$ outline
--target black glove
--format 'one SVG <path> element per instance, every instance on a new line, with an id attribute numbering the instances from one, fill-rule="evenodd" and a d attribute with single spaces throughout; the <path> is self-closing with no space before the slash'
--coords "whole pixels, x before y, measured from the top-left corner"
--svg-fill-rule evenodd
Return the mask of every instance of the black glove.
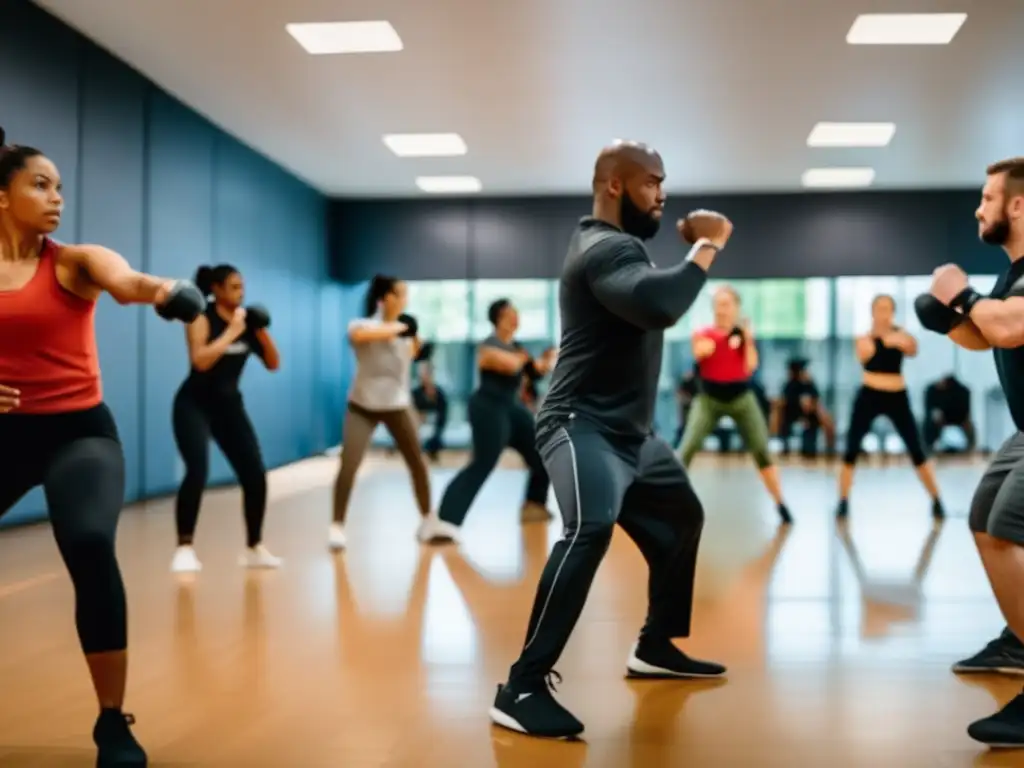
<path id="1" fill-rule="evenodd" d="M 166 300 L 160 305 L 155 307 L 156 314 L 166 320 L 178 320 L 187 324 L 192 322 L 206 309 L 206 300 L 202 293 L 192 282 L 185 280 L 176 280 L 173 285 Z"/>
<path id="2" fill-rule="evenodd" d="M 421 347 L 414 361 L 416 362 L 430 361 L 434 351 L 434 342 L 425 342 Z"/>
<path id="3" fill-rule="evenodd" d="M 739 326 L 735 326 L 727 337 L 727 341 L 731 347 L 737 348 L 737 347 L 742 346 L 745 340 L 745 335 L 743 329 Z M 733 339 L 737 340 L 734 343 Z"/>
<path id="4" fill-rule="evenodd" d="M 270 316 L 268 310 L 264 307 L 260 305 L 252 305 L 246 309 L 246 324 L 248 329 L 252 331 L 260 330 L 269 327 L 270 323 Z"/>
<path id="5" fill-rule="evenodd" d="M 923 293 L 916 298 L 914 304 L 916 314 L 923 328 L 933 332 L 946 335 L 965 320 L 965 316 L 948 306 L 943 304 L 933 295 L 929 293 Z"/>
<path id="6" fill-rule="evenodd" d="M 407 325 L 407 329 L 398 335 L 401 337 L 415 338 L 418 333 L 418 323 L 416 319 L 410 315 L 406 314 L 400 314 L 396 321 Z"/>

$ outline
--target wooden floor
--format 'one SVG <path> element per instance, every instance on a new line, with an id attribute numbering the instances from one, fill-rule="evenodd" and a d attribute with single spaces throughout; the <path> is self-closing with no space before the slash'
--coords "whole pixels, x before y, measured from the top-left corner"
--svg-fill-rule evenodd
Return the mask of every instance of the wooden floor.
<path id="1" fill-rule="evenodd" d="M 967 531 L 964 513 L 981 469 L 979 464 L 945 464 L 939 474 L 953 519 L 933 531 L 925 497 L 907 464 L 865 469 L 857 475 L 848 543 L 837 536 L 831 516 L 835 483 L 830 467 L 787 466 L 782 475 L 797 523 L 788 536 L 777 536 L 773 511 L 748 463 L 707 457 L 696 461 L 692 474 L 708 510 L 700 559 L 695 634 L 684 648 L 731 667 L 726 684 L 626 682 L 624 660 L 645 612 L 645 565 L 628 539 L 617 533 L 573 639 L 558 667 L 564 679 L 558 695 L 587 725 L 585 743 L 542 743 L 490 727 L 486 712 L 521 644 L 538 575 L 561 524 L 519 526 L 516 515 L 524 478 L 520 469 L 500 469 L 486 486 L 467 522 L 463 550 L 422 548 L 413 538 L 417 518 L 403 467 L 385 458 L 366 467 L 354 496 L 347 553 L 333 557 L 324 547 L 335 459 L 318 459 L 273 473 L 267 543 L 287 561 L 279 572 L 248 573 L 236 566 L 243 531 L 237 490 L 209 493 L 196 544 L 206 569 L 194 579 L 169 574 L 173 540 L 172 504 L 163 501 L 128 511 L 122 519 L 119 546 L 130 602 L 131 672 L 128 707 L 155 766 L 500 768 L 853 767 L 920 768 L 1024 765 L 1024 754 L 986 752 L 964 734 L 970 720 L 990 714 L 1021 687 L 1011 680 L 955 677 L 948 666 L 988 641 L 1003 626 Z M 0 534 L 0 765 L 21 768 L 90 766 L 94 701 L 74 633 L 72 593 L 46 525 Z M 434 468 L 433 495 L 437 500 L 454 470 Z"/>

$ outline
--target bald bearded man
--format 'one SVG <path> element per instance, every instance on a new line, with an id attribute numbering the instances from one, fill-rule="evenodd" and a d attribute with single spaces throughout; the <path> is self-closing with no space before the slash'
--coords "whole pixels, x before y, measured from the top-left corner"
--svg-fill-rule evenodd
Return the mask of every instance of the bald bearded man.
<path id="1" fill-rule="evenodd" d="M 681 463 L 667 444 L 651 435 L 665 329 L 674 325 L 693 304 L 706 281 L 707 270 L 731 234 L 732 225 L 719 214 L 698 211 L 679 224 L 682 236 L 694 244 L 685 262 L 661 271 L 652 264 L 643 242 L 657 234 L 663 212 L 665 172 L 660 154 L 639 143 L 619 143 L 602 151 L 595 164 L 593 215 L 581 220 L 571 240 L 560 281 L 561 344 L 548 393 L 537 419 L 537 442 L 563 517 L 564 536 L 554 547 L 540 580 L 522 654 L 512 667 L 507 683 L 499 686 L 490 719 L 498 725 L 537 737 L 566 738 L 582 734 L 583 724 L 551 696 L 553 670 L 578 620 L 595 574 L 608 547 L 616 522 L 634 541 L 650 566 L 648 619 L 626 662 L 629 677 L 708 678 L 724 675 L 724 666 L 688 658 L 671 640 L 689 636 L 696 560 L 704 512 Z"/>

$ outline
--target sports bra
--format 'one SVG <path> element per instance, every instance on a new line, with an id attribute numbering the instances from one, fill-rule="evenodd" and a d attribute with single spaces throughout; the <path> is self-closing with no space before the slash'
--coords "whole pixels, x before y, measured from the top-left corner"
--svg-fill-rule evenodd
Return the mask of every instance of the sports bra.
<path id="1" fill-rule="evenodd" d="M 90 409 L 102 403 L 102 386 L 94 324 L 96 303 L 71 293 L 59 283 L 56 269 L 61 246 L 46 238 L 43 244 L 36 273 L 22 288 L 0 292 L 0 384 L 20 390 L 20 404 L 15 413 L 38 414 L 66 413 Z"/>
<path id="2" fill-rule="evenodd" d="M 875 352 L 862 366 L 866 372 L 893 374 L 900 374 L 904 355 L 903 351 L 897 348 L 885 346 L 880 338 L 874 336 Z M 894 326 L 893 331 L 901 330 Z"/>

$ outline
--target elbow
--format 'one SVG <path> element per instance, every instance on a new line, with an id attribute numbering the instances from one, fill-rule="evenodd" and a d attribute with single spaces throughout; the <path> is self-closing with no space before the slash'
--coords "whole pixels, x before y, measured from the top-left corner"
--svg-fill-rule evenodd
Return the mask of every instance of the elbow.
<path id="1" fill-rule="evenodd" d="M 667 310 L 652 308 L 642 319 L 641 325 L 650 330 L 662 330 L 670 328 L 678 322 L 680 316 Z"/>

